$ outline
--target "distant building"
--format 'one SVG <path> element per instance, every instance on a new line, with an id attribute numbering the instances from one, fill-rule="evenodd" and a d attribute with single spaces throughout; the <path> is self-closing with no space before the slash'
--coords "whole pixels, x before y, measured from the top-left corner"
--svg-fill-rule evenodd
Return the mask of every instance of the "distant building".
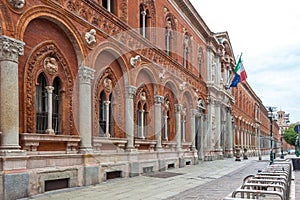
<path id="1" fill-rule="evenodd" d="M 280 139 L 282 143 L 281 144 L 283 148 L 284 152 L 285 151 L 292 148 L 293 147 L 288 144 L 287 144 L 283 138 L 284 131 L 290 126 L 290 118 L 289 120 L 290 114 L 288 113 L 284 113 L 286 112 L 280 109 L 277 113 L 276 116 L 276 120 L 279 127 L 279 133 L 281 138 Z"/>

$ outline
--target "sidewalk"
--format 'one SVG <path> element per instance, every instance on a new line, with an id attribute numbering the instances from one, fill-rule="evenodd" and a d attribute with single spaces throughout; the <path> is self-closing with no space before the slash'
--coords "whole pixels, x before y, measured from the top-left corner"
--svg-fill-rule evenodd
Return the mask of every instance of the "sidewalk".
<path id="1" fill-rule="evenodd" d="M 243 160 L 239 162 L 234 161 L 234 158 L 221 160 L 201 162 L 197 165 L 189 166 L 185 167 L 152 174 L 129 178 L 113 179 L 95 186 L 82 187 L 78 188 L 71 188 L 58 191 L 49 192 L 29 198 L 27 199 L 49 200 L 55 199 L 66 200 L 70 199 L 75 200 L 90 200 L 97 199 L 123 200 L 125 199 L 136 200 L 140 199 L 145 200 L 151 200 L 168 199 L 172 200 L 181 199 L 201 199 L 205 200 L 214 199 L 221 199 L 229 194 L 241 185 L 243 178 L 247 175 L 257 173 L 257 170 L 262 169 L 269 164 L 267 157 L 263 157 L 263 161 L 258 161 L 258 157 L 252 157 L 247 160 Z"/>

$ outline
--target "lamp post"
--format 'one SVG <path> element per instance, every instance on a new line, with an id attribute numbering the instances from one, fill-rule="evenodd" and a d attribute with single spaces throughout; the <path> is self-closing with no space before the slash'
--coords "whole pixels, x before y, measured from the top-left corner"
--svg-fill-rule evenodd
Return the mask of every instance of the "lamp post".
<path id="1" fill-rule="evenodd" d="M 280 137 L 281 141 L 281 154 L 280 158 L 283 159 L 284 159 L 283 148 L 283 127 L 280 127 L 281 133 L 281 139 Z"/>
<path id="2" fill-rule="evenodd" d="M 276 108 L 274 107 L 267 107 L 268 111 L 268 117 L 270 121 L 270 165 L 273 164 L 274 159 L 273 156 L 273 136 L 272 133 L 273 135 L 272 131 L 273 117 L 273 112 L 274 112 Z"/>

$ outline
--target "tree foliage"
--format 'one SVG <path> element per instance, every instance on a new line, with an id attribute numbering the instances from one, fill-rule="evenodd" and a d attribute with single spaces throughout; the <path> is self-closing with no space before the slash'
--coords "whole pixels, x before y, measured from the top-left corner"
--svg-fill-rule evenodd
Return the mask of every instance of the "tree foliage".
<path id="1" fill-rule="evenodd" d="M 284 133 L 283 137 L 285 141 L 289 144 L 293 146 L 295 146 L 296 138 L 298 134 L 294 131 L 294 127 L 297 125 L 295 124 L 291 125 L 290 124 L 289 128 L 284 131 Z"/>

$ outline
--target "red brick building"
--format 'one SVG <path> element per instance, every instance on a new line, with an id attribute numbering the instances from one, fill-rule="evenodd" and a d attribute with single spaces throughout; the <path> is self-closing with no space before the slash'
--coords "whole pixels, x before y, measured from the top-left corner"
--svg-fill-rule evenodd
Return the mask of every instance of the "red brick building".
<path id="1" fill-rule="evenodd" d="M 211 31 L 189 1 L 115 0 L 89 1 L 61 0 L 13 0 L 0 2 L 0 20 L 1 24 L 0 45 L 0 86 L 1 176 L 0 196 L 4 199 L 14 199 L 33 195 L 55 189 L 95 184 L 116 177 L 130 177 L 153 171 L 162 171 L 172 167 L 182 167 L 192 164 L 197 164 L 199 159 L 210 160 L 233 156 L 235 148 L 247 148 L 252 155 L 257 155 L 260 149 L 258 142 L 260 135 L 269 133 L 267 117 L 264 106 L 248 84 L 240 84 L 238 88 L 228 89 L 229 78 L 235 65 L 235 59 L 227 32 L 215 33 Z"/>

